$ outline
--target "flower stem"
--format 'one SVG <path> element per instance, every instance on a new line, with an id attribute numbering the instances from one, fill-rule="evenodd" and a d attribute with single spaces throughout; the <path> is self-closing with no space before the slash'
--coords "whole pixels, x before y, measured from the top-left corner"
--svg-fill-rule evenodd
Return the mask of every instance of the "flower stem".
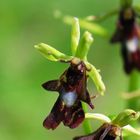
<path id="1" fill-rule="evenodd" d="M 118 7 L 117 9 L 110 10 L 109 12 L 105 13 L 100 16 L 96 16 L 98 17 L 92 15 L 85 18 L 86 21 L 90 21 L 101 22 L 115 15 L 119 12 L 119 11 Z"/>
<path id="2" fill-rule="evenodd" d="M 132 6 L 133 2 L 133 0 L 120 0 L 121 7 L 123 8 L 127 8 Z"/>
<path id="3" fill-rule="evenodd" d="M 140 75 L 137 71 L 133 71 L 130 76 L 129 82 L 128 93 L 130 94 L 134 94 L 132 93 L 140 88 Z M 139 111 L 139 104 L 138 106 L 139 102 L 139 98 L 132 98 L 128 100 L 127 101 L 126 107 L 128 108 L 136 110 L 134 111 Z M 133 137 L 131 137 L 127 136 L 126 138 L 127 140 L 131 140 L 132 138 L 137 140 L 140 138 L 137 139 L 137 137 L 135 139 L 133 135 Z M 137 126 L 137 124 L 134 125 Z"/>
<path id="4" fill-rule="evenodd" d="M 92 128 L 88 119 L 85 119 L 83 123 L 83 127 L 86 135 L 87 134 L 88 134 L 93 132 Z M 85 113 L 88 112 L 87 105 L 84 103 L 82 103 L 82 107 L 83 107 Z"/>
<path id="5" fill-rule="evenodd" d="M 135 91 L 139 89 L 140 87 L 140 75 L 137 71 L 133 71 L 130 76 L 129 83 L 128 91 L 130 95 L 132 93 L 133 95 L 133 91 Z M 137 104 L 139 99 L 140 98 L 133 98 L 129 100 L 128 99 L 127 106 L 127 107 L 132 109 L 137 110 L 138 108 Z"/>

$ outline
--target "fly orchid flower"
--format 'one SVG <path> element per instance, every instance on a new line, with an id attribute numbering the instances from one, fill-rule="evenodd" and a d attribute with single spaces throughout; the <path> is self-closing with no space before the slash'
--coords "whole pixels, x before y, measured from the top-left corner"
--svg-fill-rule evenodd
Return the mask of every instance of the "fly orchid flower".
<path id="1" fill-rule="evenodd" d="M 94 107 L 91 101 L 91 99 L 89 93 L 87 89 L 87 78 L 90 77 L 94 81 L 98 91 L 103 94 L 105 90 L 105 87 L 100 75 L 98 71 L 94 66 L 87 61 L 87 56 L 89 49 L 90 46 L 93 41 L 92 35 L 88 32 L 86 31 L 83 35 L 82 39 L 80 40 L 80 33 L 79 22 L 77 18 L 74 18 L 74 21 L 72 29 L 72 43 L 71 48 L 72 52 L 72 56 L 69 56 L 65 54 L 60 52 L 54 48 L 46 44 L 42 43 L 38 45 L 35 45 L 35 49 L 36 48 L 48 59 L 52 61 L 58 61 L 62 62 L 71 63 L 70 64 L 69 68 L 65 70 L 58 80 L 54 80 L 50 81 L 47 82 L 42 85 L 46 90 L 52 91 L 56 91 L 60 94 L 50 113 L 43 123 L 44 127 L 48 129 L 55 129 L 62 121 L 65 126 L 71 127 L 69 128 L 74 128 L 78 126 L 82 123 L 85 117 L 85 113 L 83 108 L 82 107 L 82 103 L 81 101 L 85 102 L 93 109 Z"/>
<path id="2" fill-rule="evenodd" d="M 64 125 L 71 127 L 69 128 L 74 128 L 78 126 L 84 119 L 85 115 L 84 110 L 83 112 L 81 101 L 83 101 L 87 103 L 93 110 L 93 106 L 91 102 L 89 93 L 87 89 L 87 84 L 86 67 L 84 63 L 78 59 L 74 58 L 70 63 L 71 63 L 69 68 L 60 76 L 59 80 L 55 80 L 49 81 L 43 84 L 43 86 L 46 90 L 55 91 L 59 92 L 59 96 L 50 114 L 45 120 L 43 124 L 47 129 L 54 129 L 59 125 L 61 121 L 65 124 Z"/>
<path id="3" fill-rule="evenodd" d="M 123 8 L 120 12 L 118 21 L 116 30 L 112 38 L 111 37 L 111 42 L 113 43 L 120 42 L 121 44 L 121 52 L 124 64 L 124 68 L 126 73 L 131 73 L 133 69 L 136 69 L 140 71 L 140 50 L 139 46 L 140 32 L 140 28 L 138 24 L 136 22 L 136 14 L 133 8 L 129 7 L 125 7 L 127 8 Z"/>

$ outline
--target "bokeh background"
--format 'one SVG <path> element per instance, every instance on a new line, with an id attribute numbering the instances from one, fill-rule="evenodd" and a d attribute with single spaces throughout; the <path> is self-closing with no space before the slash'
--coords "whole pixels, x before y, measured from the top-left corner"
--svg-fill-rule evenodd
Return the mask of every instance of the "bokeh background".
<path id="1" fill-rule="evenodd" d="M 90 15 L 99 15 L 115 8 L 119 7 L 119 0 L 68 0 L 11 0 L 2 0 L 0 3 L 0 140 L 71 140 L 76 135 L 80 135 L 84 133 L 82 125 L 76 129 L 71 130 L 61 125 L 54 131 L 49 131 L 43 128 L 42 123 L 44 119 L 50 111 L 58 95 L 55 93 L 45 91 L 41 86 L 42 83 L 48 80 L 55 79 L 69 66 L 58 62 L 51 62 L 47 60 L 36 51 L 33 46 L 41 42 L 49 44 L 59 50 L 68 54 L 70 54 L 70 40 L 71 28 L 69 25 L 65 25 L 62 21 L 54 18 L 53 13 L 57 9 L 62 11 L 63 14 L 80 17 L 84 17 Z M 95 110 L 92 111 L 107 114 L 116 114 L 123 110 L 125 103 L 120 95 L 128 89 L 128 76 L 123 72 L 122 63 L 120 55 L 120 46 L 118 45 L 112 46 L 107 39 L 101 37 L 94 34 L 93 35 L 95 39 L 88 56 L 89 61 L 101 70 L 101 74 L 106 85 L 107 90 L 104 97 L 99 97 L 93 101 L 95 105 Z M 109 32 L 109 34 L 112 34 L 115 28 L 117 15 L 113 17 L 108 19 L 101 23 Z M 95 89 L 93 83 L 89 79 L 89 89 L 92 94 Z M 92 122 L 93 129 L 96 129 L 99 124 L 97 121 Z M 135 3 L 140 4 L 139 0 L 135 0 Z"/>

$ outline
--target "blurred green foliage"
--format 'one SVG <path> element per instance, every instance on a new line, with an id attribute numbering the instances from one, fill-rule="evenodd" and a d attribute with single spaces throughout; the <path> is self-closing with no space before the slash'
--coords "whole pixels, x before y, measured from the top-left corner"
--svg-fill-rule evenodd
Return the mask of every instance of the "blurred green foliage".
<path id="1" fill-rule="evenodd" d="M 72 0 L 68 1 L 64 0 L 35 0 L 37 1 L 29 0 L 6 0 L 0 2 L 0 62 L 1 66 L 0 73 L 0 140 L 51 140 L 62 140 L 64 139 L 71 140 L 73 136 L 83 134 L 82 126 L 74 130 L 70 130 L 62 125 L 58 127 L 55 131 L 51 131 L 45 130 L 42 126 L 42 122 L 50 111 L 57 97 L 57 93 L 47 92 L 41 88 L 41 84 L 46 81 L 51 79 L 55 79 L 61 75 L 61 74 L 68 65 L 64 64 L 50 62 L 40 55 L 33 47 L 36 43 L 43 42 L 51 45 L 55 47 L 59 50 L 68 54 L 70 51 L 70 37 L 71 27 L 54 18 L 53 15 L 54 10 L 59 9 L 65 14 L 67 14 L 79 17 L 85 17 L 89 15 L 99 15 L 119 6 L 119 0 L 101 0 L 103 1 L 95 0 Z M 101 38 L 99 36 L 93 35 L 95 40 L 89 53 L 89 61 L 101 70 L 101 74 L 106 85 L 107 89 L 105 97 L 100 97 L 93 101 L 95 105 L 95 110 L 92 111 L 108 114 L 117 113 L 124 109 L 124 104 L 120 94 L 127 89 L 128 78 L 123 71 L 122 63 L 119 52 L 119 45 L 112 46 L 107 39 Z M 113 17 L 100 24 L 109 30 L 110 34 L 114 32 L 116 21 L 116 17 Z M 89 82 L 89 88 L 91 93 L 96 93 L 95 88 L 90 80 Z M 98 124 L 93 122 L 93 128 L 95 129 Z M 137 4 L 140 0 L 136 0 Z"/>

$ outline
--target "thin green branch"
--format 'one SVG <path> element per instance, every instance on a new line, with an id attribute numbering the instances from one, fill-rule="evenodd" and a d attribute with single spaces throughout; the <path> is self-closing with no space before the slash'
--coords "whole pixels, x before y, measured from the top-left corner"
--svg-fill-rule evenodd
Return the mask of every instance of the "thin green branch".
<path id="1" fill-rule="evenodd" d="M 101 36 L 106 37 L 108 36 L 108 33 L 106 29 L 96 23 L 91 23 L 85 20 L 81 19 L 79 19 L 80 27 L 89 31 L 93 33 Z M 72 19 L 74 19 L 70 16 L 66 16 L 62 17 L 62 18 L 64 22 L 65 23 L 71 25 L 72 23 Z"/>
<path id="2" fill-rule="evenodd" d="M 130 93 L 128 92 L 123 94 L 122 97 L 127 100 L 138 98 L 140 98 L 140 90 L 135 90 L 137 91 L 133 91 Z"/>
<path id="3" fill-rule="evenodd" d="M 138 90 L 140 87 L 140 75 L 137 71 L 133 71 L 130 76 L 129 83 L 128 91 L 130 94 L 134 92 L 132 91 Z M 127 101 L 127 107 L 132 109 L 137 110 L 137 108 L 138 110 L 137 105 L 139 98 L 133 98 Z"/>
<path id="4" fill-rule="evenodd" d="M 111 17 L 116 15 L 117 13 L 118 15 L 119 9 L 114 9 L 102 15 L 98 16 L 89 16 L 84 19 L 88 21 L 101 22 Z"/>

